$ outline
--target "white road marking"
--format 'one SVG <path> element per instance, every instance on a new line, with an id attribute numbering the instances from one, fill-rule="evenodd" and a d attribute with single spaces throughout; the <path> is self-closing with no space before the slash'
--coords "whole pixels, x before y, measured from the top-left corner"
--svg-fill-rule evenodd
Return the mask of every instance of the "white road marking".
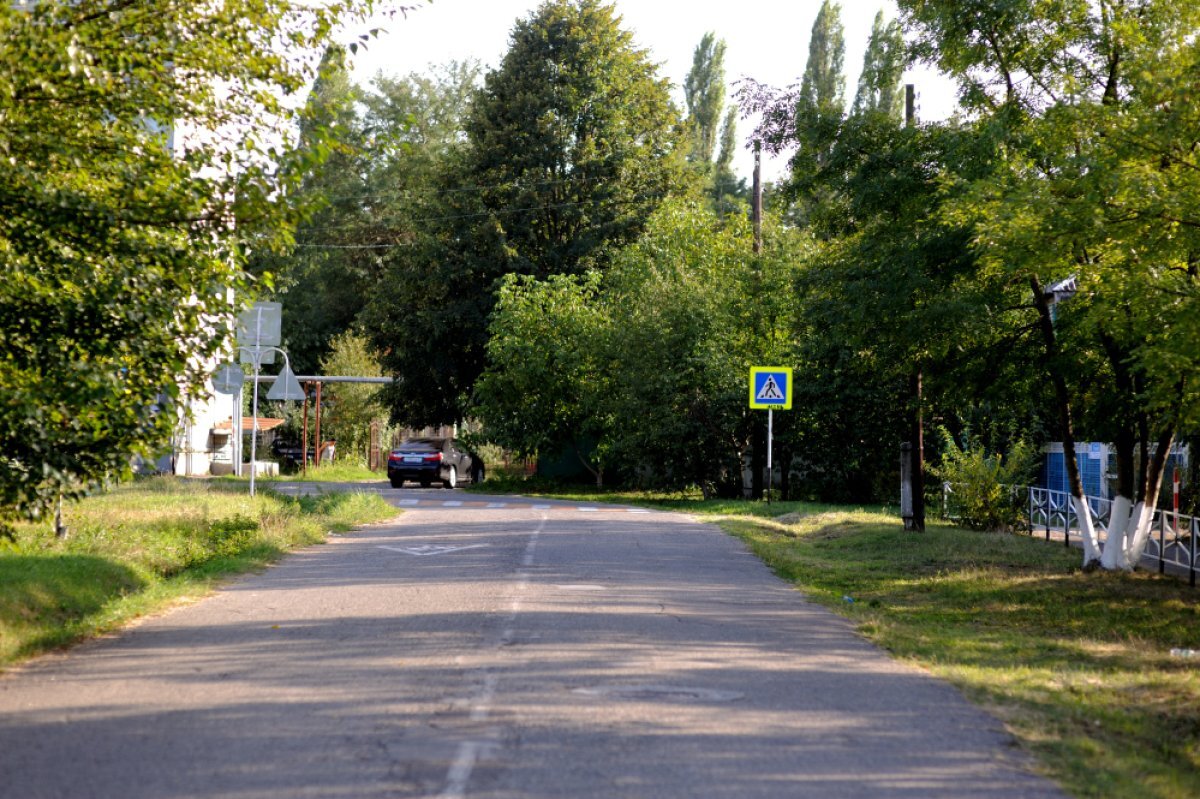
<path id="1" fill-rule="evenodd" d="M 471 776 L 478 762 L 499 746 L 500 730 L 492 729 L 485 732 L 485 740 L 464 741 L 460 744 L 455 760 L 449 768 L 446 779 L 446 786 L 438 799 L 464 799 Z M 471 700 L 470 719 L 476 722 L 487 721 L 496 693 L 499 677 L 493 673 L 485 673 L 482 687 Z M 519 596 L 513 599 L 498 646 L 503 647 L 511 644 L 515 637 L 515 624 L 522 602 Z M 524 566 L 532 565 L 539 536 L 545 527 L 548 518 L 544 513 L 538 526 L 531 534 L 522 559 Z M 518 590 L 525 590 L 530 580 L 528 572 L 519 572 Z"/>
<path id="2" fill-rule="evenodd" d="M 599 511 L 599 508 L 593 507 L 579 507 L 575 510 L 582 512 L 595 512 Z"/>
<path id="3" fill-rule="evenodd" d="M 420 557 L 446 554 L 466 550 L 491 546 L 490 544 L 485 543 L 481 544 L 455 546 L 441 545 L 424 545 L 416 547 L 396 547 L 384 545 L 380 545 L 379 548 Z"/>
<path id="4" fill-rule="evenodd" d="M 464 503 L 460 501 L 445 501 L 441 503 L 443 507 L 461 507 Z"/>
<path id="5" fill-rule="evenodd" d="M 418 504 L 420 500 L 414 499 L 402 499 L 397 501 L 397 504 L 403 506 L 414 506 Z"/>
<path id="6" fill-rule="evenodd" d="M 550 510 L 552 506 L 545 504 L 534 504 L 531 509 L 538 510 Z"/>
<path id="7" fill-rule="evenodd" d="M 491 749 L 497 745 L 495 741 L 465 741 L 460 746 L 458 754 L 447 775 L 447 784 L 445 790 L 439 795 L 439 799 L 463 799 L 466 795 L 466 788 L 474 768 L 478 761 Z"/>
<path id="8" fill-rule="evenodd" d="M 486 505 L 486 508 L 491 509 L 499 509 L 507 507 L 507 503 L 501 502 L 491 502 Z"/>

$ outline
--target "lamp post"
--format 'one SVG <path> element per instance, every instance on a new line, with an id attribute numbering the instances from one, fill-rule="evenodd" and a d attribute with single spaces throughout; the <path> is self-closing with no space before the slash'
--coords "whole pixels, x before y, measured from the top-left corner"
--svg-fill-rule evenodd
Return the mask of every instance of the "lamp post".
<path id="1" fill-rule="evenodd" d="M 290 362 L 285 351 L 275 346 L 241 346 L 237 348 L 250 360 L 254 374 L 254 384 L 252 406 L 252 432 L 249 491 L 251 497 L 256 495 L 256 474 L 257 470 L 256 451 L 257 436 L 259 431 L 258 418 L 259 378 L 264 353 L 277 352 L 283 356 L 285 364 L 279 379 L 268 394 L 268 398 L 282 400 L 299 400 L 305 397 L 290 367 Z"/>

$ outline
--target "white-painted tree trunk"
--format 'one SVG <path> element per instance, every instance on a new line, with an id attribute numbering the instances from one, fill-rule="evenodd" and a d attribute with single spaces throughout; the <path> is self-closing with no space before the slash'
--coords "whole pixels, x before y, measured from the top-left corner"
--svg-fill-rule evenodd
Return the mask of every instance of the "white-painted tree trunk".
<path id="1" fill-rule="evenodd" d="M 1101 562 L 1101 566 L 1107 570 L 1116 570 L 1126 568 L 1125 564 L 1126 538 L 1134 507 L 1131 499 L 1119 494 L 1112 500 L 1110 516 Z"/>
<path id="2" fill-rule="evenodd" d="M 1071 500 L 1080 527 L 1084 553 L 1083 561 L 1084 567 L 1101 560 L 1101 554 L 1099 539 L 1089 505 L 1085 498 L 1072 495 Z"/>
<path id="3" fill-rule="evenodd" d="M 1155 505 L 1139 502 L 1133 512 L 1127 533 L 1126 547 L 1124 555 L 1125 563 L 1123 567 L 1131 571 L 1139 563 L 1148 542 L 1154 516 Z"/>

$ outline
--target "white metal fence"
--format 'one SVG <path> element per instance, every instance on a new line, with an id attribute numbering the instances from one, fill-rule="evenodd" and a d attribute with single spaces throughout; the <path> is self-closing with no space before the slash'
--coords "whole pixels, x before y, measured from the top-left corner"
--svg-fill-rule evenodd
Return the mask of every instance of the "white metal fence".
<path id="1" fill-rule="evenodd" d="M 1142 558 L 1142 565 L 1157 565 L 1158 573 L 1165 573 L 1168 568 L 1186 574 L 1192 587 L 1197 585 L 1197 543 L 1200 538 L 1200 518 L 1157 509 L 1152 520 L 1151 534 Z M 1064 546 L 1070 546 L 1073 541 L 1081 541 L 1081 533 L 1070 493 L 1029 486 L 1027 506 L 1028 510 L 1027 523 L 1031 536 L 1043 530 L 1047 541 L 1061 534 Z M 1086 499 L 1102 539 L 1111 513 L 1111 500 L 1089 496 Z"/>

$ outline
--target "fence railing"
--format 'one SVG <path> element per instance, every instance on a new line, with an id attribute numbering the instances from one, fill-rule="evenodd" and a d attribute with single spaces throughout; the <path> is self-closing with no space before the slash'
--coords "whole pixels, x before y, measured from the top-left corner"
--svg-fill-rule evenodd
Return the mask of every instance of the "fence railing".
<path id="1" fill-rule="evenodd" d="M 1200 537 L 1200 518 L 1193 516 L 1156 509 L 1152 520 L 1151 531 L 1142 559 L 1143 563 L 1156 563 L 1159 573 L 1165 573 L 1169 566 L 1187 573 L 1190 585 L 1197 586 L 1197 548 Z M 1028 529 L 1032 536 L 1043 530 L 1047 541 L 1060 534 L 1065 546 L 1071 546 L 1073 541 L 1081 541 L 1081 533 L 1070 493 L 1035 487 L 1028 487 Z M 1102 541 L 1111 515 L 1111 500 L 1088 496 L 1086 499 Z"/>

